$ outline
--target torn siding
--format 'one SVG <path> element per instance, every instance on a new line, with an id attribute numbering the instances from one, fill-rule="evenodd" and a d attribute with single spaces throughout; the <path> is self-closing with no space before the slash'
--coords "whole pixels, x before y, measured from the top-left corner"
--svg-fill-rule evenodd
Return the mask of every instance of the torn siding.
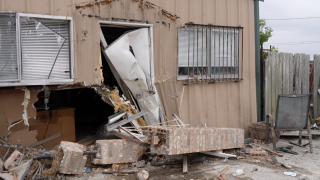
<path id="1" fill-rule="evenodd" d="M 29 132 L 29 128 L 23 122 L 17 123 L 22 120 L 27 119 L 28 124 L 32 124 L 37 114 L 36 110 L 37 109 L 33 107 L 33 103 L 38 100 L 37 95 L 38 93 L 26 91 L 21 91 L 21 93 L 16 93 L 0 94 L 0 138 L 3 139 L 9 138 L 8 142 L 12 144 L 16 144 L 19 140 L 24 146 L 27 146 L 37 142 L 36 136 L 38 131 Z M 29 102 L 27 106 L 25 106 L 25 102 Z M 9 129 L 8 127 L 13 124 Z"/>
<path id="2" fill-rule="evenodd" d="M 25 125 L 29 127 L 29 123 L 28 120 L 29 118 L 27 109 L 30 99 L 30 91 L 27 89 L 23 89 L 24 93 L 25 91 L 24 95 L 24 99 L 22 103 L 23 107 L 24 105 L 23 115 L 22 113 L 22 118 L 24 122 Z"/>

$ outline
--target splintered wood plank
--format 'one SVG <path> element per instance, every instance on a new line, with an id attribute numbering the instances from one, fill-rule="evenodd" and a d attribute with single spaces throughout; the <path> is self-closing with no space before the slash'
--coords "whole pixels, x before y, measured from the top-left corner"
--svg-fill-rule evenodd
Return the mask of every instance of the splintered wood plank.
<path id="1" fill-rule="evenodd" d="M 314 118 L 317 119 L 315 118 L 319 117 L 319 112 L 320 112 L 318 107 L 320 102 L 319 99 L 319 95 L 317 91 L 319 86 L 320 72 L 320 55 L 314 55 L 314 71 L 313 84 L 313 102 Z"/>
<path id="2" fill-rule="evenodd" d="M 282 86 L 282 94 L 289 94 L 289 78 L 290 80 L 289 75 L 289 53 L 280 53 L 280 57 L 283 56 L 282 59 L 283 57 L 282 66 L 283 75 L 282 77 L 283 81 Z"/>
<path id="3" fill-rule="evenodd" d="M 297 53 L 294 55 L 295 63 L 295 93 L 293 94 L 301 94 L 301 62 L 300 55 L 301 54 Z"/>
<path id="4" fill-rule="evenodd" d="M 292 53 L 288 53 L 289 70 L 289 94 L 293 94 L 294 92 L 294 87 L 293 89 L 294 83 L 294 76 L 295 70 L 293 54 Z"/>
<path id="5" fill-rule="evenodd" d="M 271 62 L 272 70 L 271 68 L 272 75 L 271 79 L 272 83 L 271 96 L 272 100 L 271 101 L 271 113 L 274 118 L 275 116 L 276 108 L 275 110 L 276 104 L 277 95 L 276 92 L 276 84 L 277 80 L 276 82 L 277 70 L 277 61 L 278 53 L 274 52 L 271 52 L 272 61 Z"/>
<path id="6" fill-rule="evenodd" d="M 302 57 L 302 77 L 301 75 L 302 81 L 302 94 L 307 94 L 311 93 L 309 91 L 309 82 L 310 66 L 310 55 L 306 54 L 303 54 Z"/>
<path id="7" fill-rule="evenodd" d="M 266 60 L 265 65 L 265 77 L 266 75 L 265 84 L 265 103 L 266 111 L 265 109 L 266 114 L 271 114 L 271 109 L 272 95 L 271 97 L 272 89 L 272 84 L 271 80 L 272 76 L 271 72 L 272 66 L 271 67 L 272 61 L 272 57 L 270 53 Z"/>

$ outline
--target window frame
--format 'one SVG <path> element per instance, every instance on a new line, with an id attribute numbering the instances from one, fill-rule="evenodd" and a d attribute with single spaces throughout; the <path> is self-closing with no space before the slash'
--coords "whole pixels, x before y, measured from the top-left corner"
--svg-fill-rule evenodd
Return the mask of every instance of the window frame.
<path id="1" fill-rule="evenodd" d="M 17 57 L 18 79 L 10 80 L 0 80 L 0 87 L 10 86 L 33 85 L 53 85 L 66 84 L 70 84 L 74 83 L 74 53 L 73 32 L 73 18 L 69 16 L 44 15 L 40 14 L 22 13 L 15 12 L 9 11 L 0 11 L 0 15 L 2 13 L 11 13 L 16 14 L 16 35 Z M 68 79 L 40 79 L 26 80 L 22 80 L 22 57 L 21 59 L 22 51 L 21 45 L 20 26 L 20 17 L 27 17 L 40 18 L 49 19 L 64 20 L 68 20 L 69 22 L 69 52 L 70 74 L 70 78 Z"/>
<path id="2" fill-rule="evenodd" d="M 17 18 L 18 14 L 16 12 L 12 11 L 0 11 L 0 15 L 3 14 L 15 14 L 16 31 L 16 46 L 17 60 L 18 76 L 18 78 L 17 79 L 1 80 L 0 79 L 0 84 L 8 82 L 17 82 L 20 80 L 19 76 L 20 78 L 19 74 L 20 70 L 19 72 L 19 49 L 18 45 L 19 37 L 19 33 L 17 29 L 18 20 L 18 16 Z"/>
<path id="3" fill-rule="evenodd" d="M 148 28 L 149 38 L 149 51 L 150 57 L 149 61 L 150 65 L 150 77 L 151 81 L 150 84 L 154 84 L 154 80 L 155 76 L 154 71 L 154 53 L 153 36 L 153 24 L 141 23 L 122 22 L 111 21 L 107 21 L 99 20 L 100 26 L 103 25 L 111 26 L 115 26 L 122 27 L 120 26 L 126 27 L 126 26 L 130 27 L 147 28 Z"/>
<path id="4" fill-rule="evenodd" d="M 217 82 L 235 81 L 239 81 L 243 80 L 243 27 L 239 26 L 235 27 L 236 26 L 227 26 L 207 25 L 190 23 L 186 23 L 184 27 L 178 27 L 177 34 L 177 80 L 184 80 L 184 84 L 204 82 L 212 83 Z M 181 29 L 187 29 L 189 28 L 199 28 L 206 29 L 203 33 L 209 30 L 210 32 L 219 30 L 220 35 L 220 28 L 227 32 L 228 35 L 229 31 L 234 31 L 234 34 L 237 34 L 237 44 L 238 46 L 237 59 L 234 63 L 233 67 L 237 67 L 236 64 L 237 61 L 238 67 L 238 72 L 233 74 L 222 75 L 220 71 L 218 75 L 214 74 L 211 74 L 211 68 L 215 68 L 219 66 L 212 66 L 211 62 L 212 60 L 211 50 L 212 43 L 211 41 L 215 38 L 210 35 L 210 39 L 209 46 L 204 47 L 202 47 L 201 50 L 204 48 L 207 52 L 208 47 L 209 47 L 210 51 L 210 58 L 206 57 L 206 69 L 210 66 L 210 70 L 205 74 L 201 75 L 194 75 L 198 77 L 196 78 L 190 76 L 192 73 L 188 71 L 189 75 L 179 75 L 179 68 L 183 66 L 179 65 L 179 42 L 180 44 L 179 34 Z M 190 48 L 190 41 L 188 36 L 188 48 Z M 188 65 L 186 68 L 192 68 L 193 66 Z M 225 32 L 223 32 L 221 36 L 225 36 Z M 195 47 L 195 49 L 200 49 L 200 48 Z M 209 66 L 207 63 L 209 59 Z M 205 34 L 206 38 L 209 37 Z M 230 39 L 226 42 L 229 43 Z M 197 41 L 200 39 L 198 37 Z M 187 50 L 190 52 L 190 49 Z M 231 51 L 232 54 L 232 49 Z M 232 44 L 231 47 L 232 48 Z"/>

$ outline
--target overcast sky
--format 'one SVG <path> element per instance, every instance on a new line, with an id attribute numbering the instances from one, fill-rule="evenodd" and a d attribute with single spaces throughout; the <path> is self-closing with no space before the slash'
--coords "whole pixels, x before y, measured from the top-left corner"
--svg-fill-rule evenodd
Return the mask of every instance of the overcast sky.
<path id="1" fill-rule="evenodd" d="M 314 19 L 288 20 L 267 20 L 267 26 L 270 26 L 273 30 L 273 36 L 265 43 L 264 48 L 268 48 L 273 45 L 279 48 L 279 52 L 302 53 L 310 54 L 312 60 L 314 54 L 320 54 L 320 18 L 316 18 Z M 320 17 L 320 0 L 264 0 L 264 2 L 260 2 L 260 19 L 278 19 L 297 18 L 316 17 Z M 280 44 L 280 43 L 289 43 L 296 45 Z M 318 43 L 312 43 L 309 41 L 318 41 Z M 290 42 L 300 42 L 298 43 L 292 43 Z"/>

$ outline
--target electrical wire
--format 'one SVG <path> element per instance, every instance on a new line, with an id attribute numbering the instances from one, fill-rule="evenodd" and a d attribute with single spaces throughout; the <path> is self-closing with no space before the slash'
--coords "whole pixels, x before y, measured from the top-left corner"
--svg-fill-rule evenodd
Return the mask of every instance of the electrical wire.
<path id="1" fill-rule="evenodd" d="M 275 19 L 263 19 L 266 20 L 298 20 L 311 19 L 320 19 L 320 17 L 305 17 L 303 18 L 289 18 Z"/>
<path id="2" fill-rule="evenodd" d="M 277 45 L 275 46 L 284 45 L 300 45 L 309 44 L 313 44 L 320 43 L 320 40 L 315 40 L 317 41 L 308 41 L 294 42 L 290 42 L 276 43 L 265 43 L 265 45 Z"/>

